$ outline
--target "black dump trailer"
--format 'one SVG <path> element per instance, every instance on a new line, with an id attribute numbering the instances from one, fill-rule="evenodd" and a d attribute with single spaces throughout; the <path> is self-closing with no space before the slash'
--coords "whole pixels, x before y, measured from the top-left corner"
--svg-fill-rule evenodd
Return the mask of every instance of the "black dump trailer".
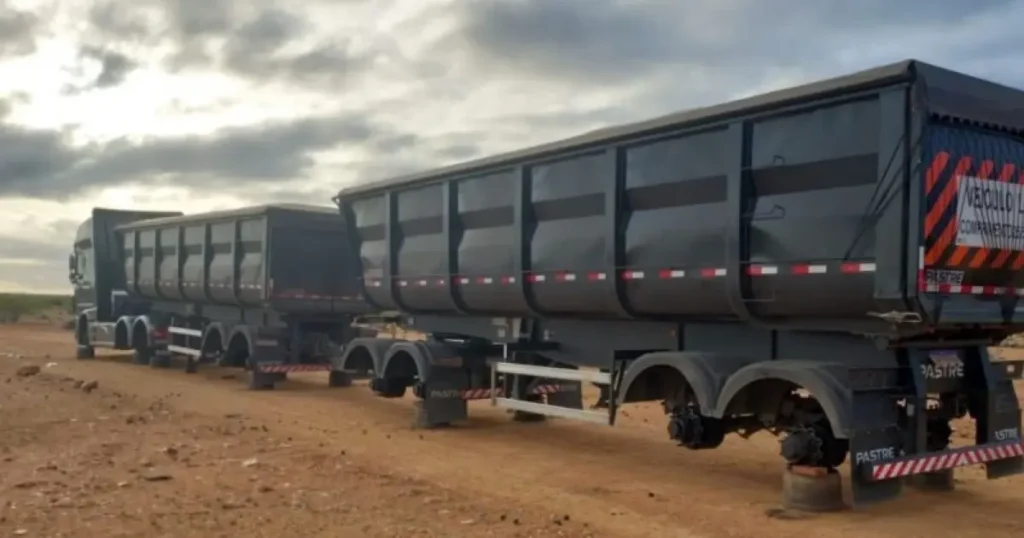
<path id="1" fill-rule="evenodd" d="M 488 399 L 523 420 L 552 416 L 613 424 L 620 405 L 642 401 L 663 401 L 671 439 L 690 449 L 717 448 L 729 432 L 746 436 L 763 429 L 779 435 L 789 484 L 808 476 L 836 477 L 835 469 L 849 460 L 854 503 L 893 498 L 905 483 L 948 489 L 954 467 L 986 463 L 989 479 L 1022 472 L 1021 413 L 1009 373 L 989 356 L 987 347 L 1024 326 L 1024 92 L 913 60 L 834 79 L 634 124 L 408 177 L 345 189 L 335 197 L 361 265 L 363 293 L 376 308 L 401 310 L 409 326 L 430 336 L 424 341 L 355 340 L 344 352 L 341 368 L 374 371 L 371 387 L 381 396 L 396 397 L 413 387 L 422 426 L 445 424 L 466 417 L 466 399 Z M 973 445 L 951 447 L 951 421 L 969 415 L 978 427 Z M 580 384 L 602 384 L 604 402 L 584 410 Z"/>
<path id="2" fill-rule="evenodd" d="M 192 215 L 139 213 L 99 209 L 80 228 L 72 260 L 78 318 L 78 357 L 91 357 L 95 346 L 134 350 L 135 362 L 166 367 L 172 355 L 183 355 L 189 371 L 206 361 L 250 369 L 252 388 L 270 388 L 290 371 L 331 371 L 331 361 L 359 331 L 351 325 L 355 319 L 373 309 L 363 299 L 355 262 L 340 234 L 343 222 L 335 209 L 300 205 L 269 205 Z M 347 385 L 350 377 L 341 372 L 331 372 L 331 385 Z"/>

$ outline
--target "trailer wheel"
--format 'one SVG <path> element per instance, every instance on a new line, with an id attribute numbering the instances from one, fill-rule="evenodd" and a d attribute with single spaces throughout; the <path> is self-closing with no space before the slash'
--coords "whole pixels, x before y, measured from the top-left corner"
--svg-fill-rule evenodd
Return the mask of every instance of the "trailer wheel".
<path id="1" fill-rule="evenodd" d="M 131 342 L 133 349 L 133 363 L 139 365 L 148 365 L 150 361 L 151 351 L 149 345 L 149 338 L 148 331 L 144 323 L 138 322 L 133 326 Z"/>

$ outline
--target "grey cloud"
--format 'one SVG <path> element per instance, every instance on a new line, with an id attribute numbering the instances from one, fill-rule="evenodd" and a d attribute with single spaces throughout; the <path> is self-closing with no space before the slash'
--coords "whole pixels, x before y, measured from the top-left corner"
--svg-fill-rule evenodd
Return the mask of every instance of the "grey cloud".
<path id="1" fill-rule="evenodd" d="M 76 94 L 95 89 L 105 89 L 119 85 L 124 82 L 128 75 L 138 67 L 138 63 L 124 54 L 117 51 L 95 46 L 85 45 L 80 48 L 79 55 L 80 60 L 86 62 L 94 62 L 98 64 L 99 70 L 95 78 L 83 84 L 74 85 L 69 83 L 64 89 L 65 94 Z"/>
<path id="2" fill-rule="evenodd" d="M 53 185 L 53 179 L 66 171 L 80 159 L 79 153 L 67 146 L 61 134 L 55 131 L 37 130 L 0 123 L 0 195 L 38 194 L 41 186 L 42 191 L 52 190 L 51 196 L 60 196 L 61 185 Z"/>
<path id="3" fill-rule="evenodd" d="M 256 82 L 282 82 L 301 85 L 337 87 L 356 75 L 366 72 L 382 52 L 374 50 L 356 50 L 351 40 L 342 37 L 314 43 L 304 43 L 311 30 L 310 21 L 271 2 L 257 2 L 244 7 L 227 0 L 151 0 L 132 6 L 108 1 L 90 12 L 91 27 L 105 38 L 134 43 L 142 43 L 155 47 L 159 44 L 170 45 L 172 51 L 166 61 L 171 70 L 200 69 L 222 69 Z"/>
<path id="4" fill-rule="evenodd" d="M 480 70 L 525 72 L 552 78 L 615 84 L 636 79 L 648 74 L 678 69 L 676 83 L 685 88 L 693 67 L 723 71 L 747 71 L 755 75 L 768 67 L 792 66 L 811 71 L 828 67 L 836 59 L 829 55 L 838 48 L 871 45 L 872 37 L 895 29 L 958 25 L 968 16 L 1004 8 L 1015 0 L 983 0 L 968 3 L 957 0 L 911 0 L 897 4 L 880 0 L 868 0 L 852 3 L 841 0 L 800 1 L 731 0 L 694 5 L 673 0 L 623 1 L 561 0 L 554 2 L 543 0 L 500 1 L 468 0 L 459 3 L 455 32 L 438 42 L 432 53 L 447 53 L 463 48 Z"/>
<path id="5" fill-rule="evenodd" d="M 113 2 L 96 2 L 90 8 L 87 14 L 87 20 L 91 27 L 98 31 L 106 38 L 134 42 L 142 41 L 151 36 L 153 30 L 139 9 L 135 9 L 123 3 Z"/>
<path id="6" fill-rule="evenodd" d="M 0 5 L 0 58 L 11 56 L 21 56 L 30 54 L 35 51 L 35 33 L 39 23 L 38 17 L 31 13 L 16 10 L 10 7 Z"/>
<path id="7" fill-rule="evenodd" d="M 100 62 L 101 70 L 93 84 L 98 88 L 105 88 L 118 85 L 123 82 L 130 72 L 137 67 L 136 62 L 127 56 L 118 52 L 97 47 L 87 47 L 82 48 L 82 56 Z"/>
<path id="8" fill-rule="evenodd" d="M 376 124 L 363 116 L 325 116 L 221 130 L 212 135 L 154 139 L 138 144 L 122 141 L 95 147 L 71 148 L 57 132 L 34 130 L 0 124 L 0 196 L 31 196 L 61 199 L 92 188 L 130 183 L 139 184 L 169 184 L 210 188 L 264 189 L 277 183 L 304 178 L 316 162 L 314 153 L 339 147 L 374 150 L 381 147 L 397 152 L 416 143 L 416 138 Z"/>
<path id="9" fill-rule="evenodd" d="M 234 14 L 232 6 L 237 4 L 229 0 L 167 0 L 163 5 L 175 27 L 184 37 L 191 38 L 214 35 L 222 35 L 232 29 Z"/>
<path id="10" fill-rule="evenodd" d="M 284 52 L 285 47 L 302 38 L 310 29 L 308 22 L 291 13 L 274 7 L 261 12 L 254 18 L 236 27 L 228 34 L 221 51 L 223 65 L 228 69 L 248 78 L 260 80 L 286 80 L 305 83 L 336 83 L 355 73 L 365 71 L 373 61 L 373 53 L 358 53 L 353 50 L 350 41 L 340 40 L 318 44 L 301 52 Z"/>

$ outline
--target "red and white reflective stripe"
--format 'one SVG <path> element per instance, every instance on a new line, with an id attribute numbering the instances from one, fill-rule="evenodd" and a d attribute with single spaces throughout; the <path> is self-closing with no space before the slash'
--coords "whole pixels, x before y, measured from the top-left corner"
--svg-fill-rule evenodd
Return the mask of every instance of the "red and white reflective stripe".
<path id="1" fill-rule="evenodd" d="M 808 264 L 806 265 L 795 265 L 791 267 L 792 274 L 798 275 L 825 274 L 828 270 L 828 266 L 823 264 Z"/>
<path id="2" fill-rule="evenodd" d="M 878 463 L 871 466 L 871 480 L 886 480 L 980 464 L 1015 457 L 1024 456 L 1024 442 L 987 446 L 979 446 L 966 449 L 923 455 L 919 457 L 899 461 Z"/>
<path id="3" fill-rule="evenodd" d="M 326 364 L 295 364 L 291 365 L 285 364 L 265 364 L 258 367 L 260 372 L 267 373 L 307 372 L 318 371 L 327 371 L 331 369 L 330 365 Z"/>
<path id="4" fill-rule="evenodd" d="M 850 263 L 844 263 L 840 265 L 840 272 L 849 274 L 858 273 L 873 273 L 876 269 L 876 264 L 871 262 L 854 262 Z"/>
<path id="5" fill-rule="evenodd" d="M 649 276 L 662 280 L 671 280 L 691 278 L 714 278 L 728 276 L 728 269 L 720 267 L 706 267 L 694 269 L 668 268 L 658 269 L 624 269 L 619 274 L 621 279 L 627 281 L 644 280 Z M 767 264 L 753 264 L 745 267 L 744 272 L 750 276 L 767 276 L 788 275 L 801 276 L 826 274 L 830 272 L 830 264 L 820 263 L 800 263 L 783 265 Z M 598 271 L 590 271 L 585 273 L 552 271 L 548 273 L 528 273 L 524 275 L 526 282 L 535 283 L 553 282 L 562 283 L 587 281 L 592 282 L 608 281 L 609 273 Z M 516 276 L 480 276 L 459 276 L 453 281 L 461 285 L 475 284 L 488 285 L 492 284 L 511 285 L 517 282 Z M 872 273 L 877 269 L 874 262 L 845 262 L 838 265 L 839 272 L 847 274 Z M 975 290 L 971 293 L 981 294 L 1004 293 L 1005 288 L 975 286 L 964 288 Z M 413 283 L 421 287 L 430 285 L 430 278 L 416 277 L 416 281 L 397 280 L 399 286 L 405 287 Z M 933 291 L 955 293 L 955 287 L 950 286 L 940 290 L 937 286 Z M 368 281 L 366 286 L 381 287 L 381 281 Z M 437 285 L 444 285 L 446 281 L 438 278 Z M 1024 288 L 1019 293 L 1024 296 Z"/>
<path id="6" fill-rule="evenodd" d="M 747 274 L 753 276 L 771 275 L 775 275 L 779 273 L 779 269 L 777 266 L 767 265 L 752 265 L 747 267 Z"/>
<path id="7" fill-rule="evenodd" d="M 644 271 L 627 270 L 622 273 L 622 278 L 625 280 L 640 280 L 644 279 L 645 275 Z"/>
<path id="8" fill-rule="evenodd" d="M 960 285 L 944 284 L 925 284 L 923 291 L 930 293 L 959 294 L 994 296 L 1011 295 L 1024 296 L 1024 288 L 1019 288 L 992 286 Z"/>
<path id="9" fill-rule="evenodd" d="M 466 400 L 486 399 L 491 397 L 493 392 L 494 396 L 501 397 L 503 394 L 503 389 L 499 388 L 495 389 L 488 389 L 466 389 L 461 392 L 461 399 Z"/>
<path id="10" fill-rule="evenodd" d="M 702 278 L 710 278 L 726 276 L 728 271 L 724 268 L 702 268 L 699 273 Z"/>

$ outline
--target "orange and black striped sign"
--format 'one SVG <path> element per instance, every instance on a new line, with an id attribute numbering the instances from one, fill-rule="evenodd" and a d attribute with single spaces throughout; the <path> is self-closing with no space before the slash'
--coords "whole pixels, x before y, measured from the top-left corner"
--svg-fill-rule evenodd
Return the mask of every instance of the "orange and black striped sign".
<path id="1" fill-rule="evenodd" d="M 988 158 L 979 158 L 969 155 L 954 155 L 951 151 L 936 151 L 926 172 L 924 189 L 926 201 L 924 229 L 925 244 L 924 265 L 929 268 L 944 268 L 964 270 L 987 270 L 1018 271 L 1024 268 L 1024 251 L 1008 248 L 976 247 L 957 245 L 955 241 L 958 229 L 957 200 L 961 178 L 972 177 L 986 180 L 1024 184 L 1024 171 L 1013 162 L 1001 162 Z"/>

